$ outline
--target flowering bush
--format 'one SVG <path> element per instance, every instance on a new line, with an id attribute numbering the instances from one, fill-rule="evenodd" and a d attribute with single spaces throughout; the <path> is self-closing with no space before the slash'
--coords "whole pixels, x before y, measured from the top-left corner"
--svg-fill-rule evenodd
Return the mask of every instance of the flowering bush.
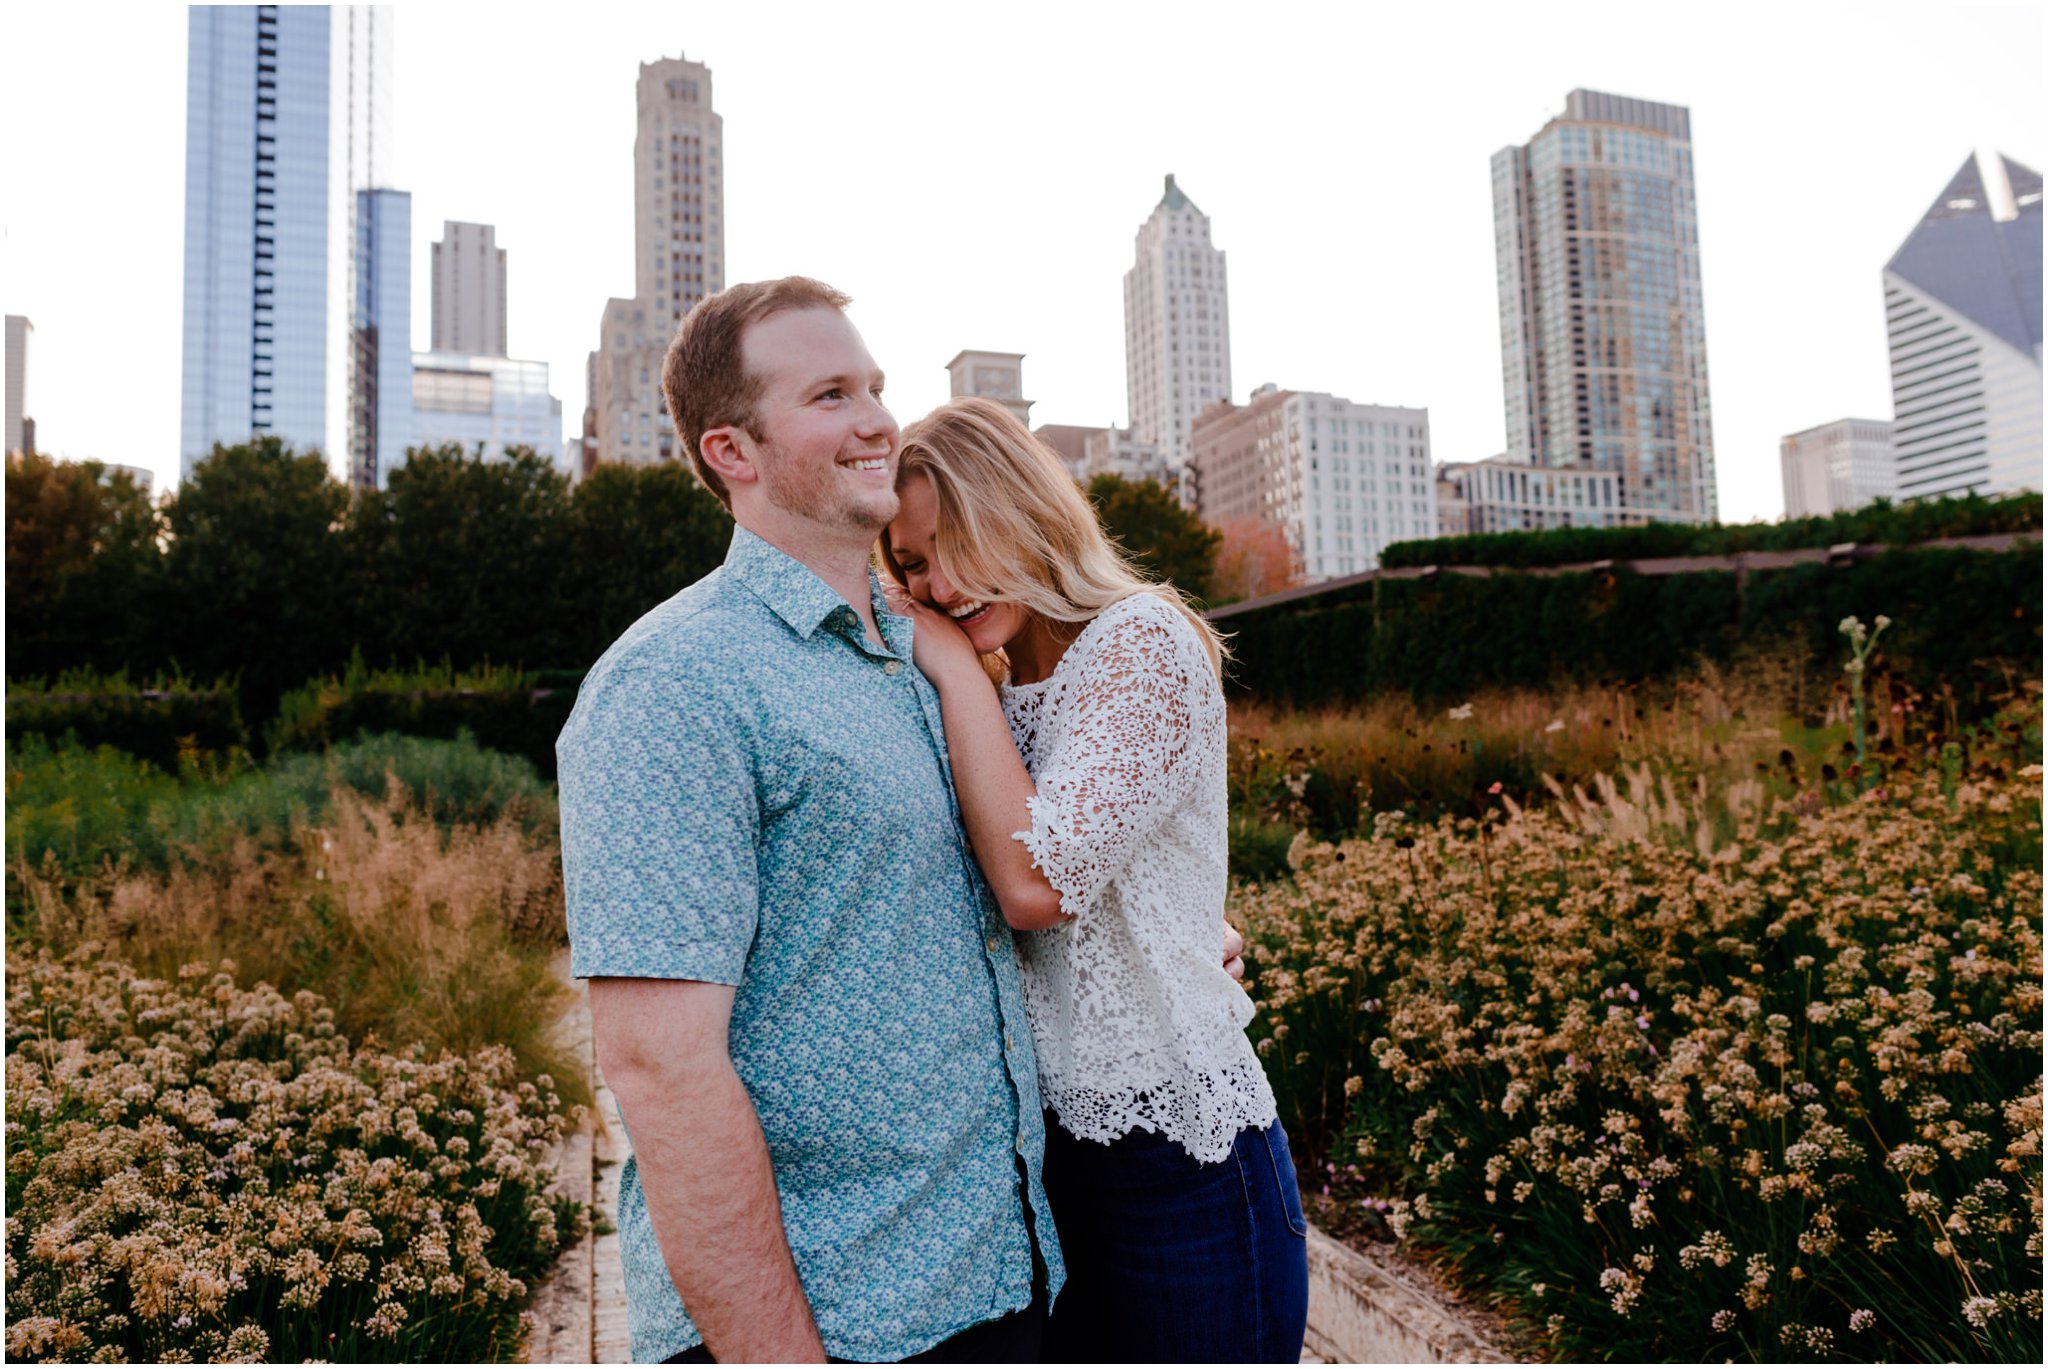
<path id="1" fill-rule="evenodd" d="M 2041 773 L 2038 704 L 1980 737 L 1966 770 L 1951 746 L 1938 764 L 1897 765 L 1879 779 L 1772 793 L 1771 776 L 1679 779 L 1649 764 L 1525 809 L 1504 795 L 1484 818 L 1370 816 L 1363 836 L 1332 844 L 1296 837 L 1291 880 L 1238 890 L 1265 1059 L 1290 1128 L 1352 1203 L 1390 1194 L 1389 1223 L 1501 1301 L 1544 1352 L 1564 1359 L 2038 1359 L 2041 1346 Z"/>
<path id="2" fill-rule="evenodd" d="M 513 1346 L 525 1281 L 544 1271 L 582 1215 L 575 1204 L 549 1196 L 547 1164 L 569 1121 L 548 1077 L 522 1082 L 512 1052 L 493 1046 L 460 1055 L 350 1047 L 319 997 L 238 985 L 234 963 L 188 965 L 172 980 L 147 979 L 86 945 L 64 958 L 9 954 L 6 1042 L 6 1351 L 14 1359 L 80 1361 L 490 1360 Z"/>

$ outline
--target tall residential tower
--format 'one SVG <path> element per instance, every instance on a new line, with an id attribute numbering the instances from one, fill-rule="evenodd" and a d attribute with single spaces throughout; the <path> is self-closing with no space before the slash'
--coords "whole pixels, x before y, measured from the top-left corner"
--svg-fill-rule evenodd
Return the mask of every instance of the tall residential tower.
<path id="1" fill-rule="evenodd" d="M 1192 457 L 1191 429 L 1194 419 L 1212 403 L 1229 400 L 1231 385 L 1226 254 L 1210 242 L 1210 222 L 1168 174 L 1163 197 L 1136 234 L 1135 263 L 1123 279 L 1130 434 L 1136 442 L 1157 447 L 1172 475 L 1181 476 Z"/>
<path id="2" fill-rule="evenodd" d="M 443 239 L 432 244 L 431 349 L 487 356 L 507 356 L 506 251 L 496 244 L 493 225 L 445 221 Z"/>
<path id="3" fill-rule="evenodd" d="M 1965 163 L 1883 270 L 1895 415 L 1892 429 L 1901 498 L 2042 489 L 2042 179 L 2039 173 L 2001 156 L 1981 163 L 1974 156 Z"/>
<path id="4" fill-rule="evenodd" d="M 635 142 L 635 295 L 629 299 L 611 298 L 605 307 L 599 347 L 591 358 L 590 418 L 595 434 L 594 460 L 644 462 L 681 458 L 660 386 L 664 354 L 683 316 L 701 299 L 724 288 L 722 161 L 722 121 L 713 108 L 711 71 L 705 65 L 680 57 L 641 64 L 637 86 L 637 130 Z"/>
<path id="5" fill-rule="evenodd" d="M 1515 463 L 1614 472 L 1619 476 L 1620 522 L 1712 521 L 1717 507 L 1689 116 L 1687 108 L 1580 89 L 1569 92 L 1564 113 L 1544 126 L 1527 145 L 1504 148 L 1492 160 L 1508 456 Z"/>
<path id="6" fill-rule="evenodd" d="M 381 185 L 390 163 L 394 23 L 390 7 L 192 6 L 189 12 L 182 384 L 180 450 L 184 472 L 219 444 L 272 434 L 325 453 L 337 475 L 350 475 L 353 420 L 360 409 L 351 392 L 369 383 L 355 349 L 358 191 Z"/>

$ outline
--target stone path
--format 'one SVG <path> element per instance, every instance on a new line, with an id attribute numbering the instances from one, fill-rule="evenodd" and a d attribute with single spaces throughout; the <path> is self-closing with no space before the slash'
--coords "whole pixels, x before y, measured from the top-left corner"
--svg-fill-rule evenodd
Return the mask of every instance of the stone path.
<path id="1" fill-rule="evenodd" d="M 1312 1229 L 1309 1330 L 1301 1362 L 1480 1362 L 1508 1360 L 1471 1315 L 1388 1256 L 1360 1254 Z M 522 1363 L 630 1363 L 624 1283 L 616 1233 L 592 1232 L 571 1245 L 535 1294 Z M 596 1105 L 582 1127 L 564 1140 L 556 1158 L 556 1190 L 583 1203 L 606 1226 L 616 1218 L 620 1170 L 628 1152 L 615 1101 L 596 1066 L 586 986 L 569 978 L 566 950 L 557 959 L 556 972 L 576 994 L 558 1029 L 593 1081 Z"/>
<path id="2" fill-rule="evenodd" d="M 532 1311 L 533 1323 L 522 1361 L 532 1363 L 630 1363 L 624 1283 L 616 1233 L 598 1234 L 593 1230 L 569 1247 L 548 1279 L 536 1290 Z M 616 1104 L 596 1066 L 585 983 L 569 978 L 567 951 L 557 958 L 556 973 L 576 992 L 573 1004 L 558 1027 L 563 1039 L 586 1068 L 597 1102 L 582 1127 L 564 1140 L 556 1160 L 556 1190 L 587 1205 L 595 1219 L 608 1226 L 616 1217 L 620 1170 L 626 1155 L 624 1133 L 617 1121 Z"/>

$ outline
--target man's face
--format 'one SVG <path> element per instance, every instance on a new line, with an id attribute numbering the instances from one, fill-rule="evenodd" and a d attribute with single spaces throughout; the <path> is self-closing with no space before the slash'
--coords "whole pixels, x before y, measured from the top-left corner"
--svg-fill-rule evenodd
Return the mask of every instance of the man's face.
<path id="1" fill-rule="evenodd" d="M 899 443 L 899 426 L 882 402 L 883 376 L 851 322 L 835 308 L 819 307 L 781 312 L 748 327 L 741 340 L 742 363 L 761 383 L 754 411 L 759 439 L 744 438 L 760 473 L 760 491 L 772 506 L 796 517 L 866 539 L 873 539 L 897 513 L 898 499 L 894 489 Z"/>

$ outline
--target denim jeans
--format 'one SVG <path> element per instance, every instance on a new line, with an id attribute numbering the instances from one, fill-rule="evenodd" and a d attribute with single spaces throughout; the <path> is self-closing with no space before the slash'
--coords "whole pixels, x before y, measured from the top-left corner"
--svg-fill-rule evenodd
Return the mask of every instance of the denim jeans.
<path id="1" fill-rule="evenodd" d="M 1298 1362 L 1307 1311 L 1306 1225 L 1286 1136 L 1279 1122 L 1239 1132 L 1229 1158 L 1206 1165 L 1155 1132 L 1134 1131 L 1106 1145 L 1074 1138 L 1048 1113 L 1044 1181 L 1066 1260 L 1068 1279 L 1045 1326 L 1045 1359 L 1049 1361 Z"/>

